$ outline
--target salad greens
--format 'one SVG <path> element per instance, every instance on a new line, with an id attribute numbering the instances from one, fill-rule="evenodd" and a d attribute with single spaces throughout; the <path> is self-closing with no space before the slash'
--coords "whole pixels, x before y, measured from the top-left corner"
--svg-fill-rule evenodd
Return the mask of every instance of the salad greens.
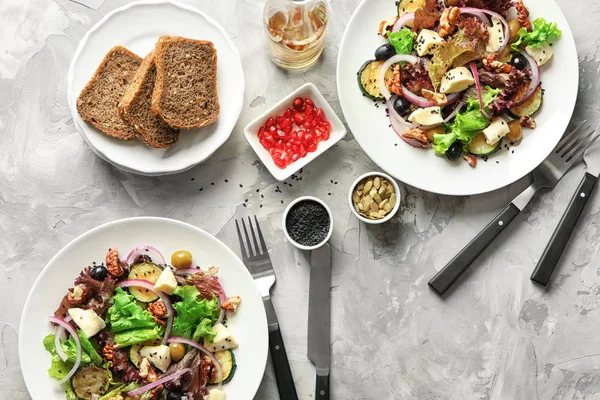
<path id="1" fill-rule="evenodd" d="M 114 338 L 115 342 L 120 348 L 155 340 L 161 338 L 164 330 L 157 325 L 153 328 L 146 328 L 134 329 L 117 333 L 115 333 Z"/>
<path id="2" fill-rule="evenodd" d="M 75 342 L 73 338 L 68 338 L 72 341 L 62 341 L 61 346 L 68 357 L 66 361 L 63 362 L 57 353 L 54 342 L 55 336 L 54 334 L 48 334 L 43 340 L 43 344 L 45 348 L 52 356 L 51 365 L 47 372 L 49 376 L 57 380 L 63 379 L 71 369 L 75 363 L 76 353 L 71 350 L 75 348 Z M 70 380 L 67 380 L 64 384 L 66 399 L 69 400 L 79 400 L 73 390 Z M 85 355 L 89 361 L 90 357 L 85 351 L 82 354 L 82 361 Z"/>
<path id="3" fill-rule="evenodd" d="M 97 366 L 101 365 L 103 360 L 87 337 L 85 335 L 80 329 L 77 329 L 77 332 L 80 339 L 83 351 L 85 353 L 90 357 L 91 363 Z"/>
<path id="4" fill-rule="evenodd" d="M 135 390 L 139 387 L 139 385 L 135 383 L 128 383 L 130 384 L 118 386 L 98 399 L 101 400 L 108 400 L 124 393 Z"/>
<path id="5" fill-rule="evenodd" d="M 475 98 L 469 98 L 466 102 L 466 111 L 457 113 L 453 123 L 446 125 L 450 132 L 445 134 L 434 134 L 434 140 L 433 149 L 436 154 L 440 155 L 444 154 L 456 140 L 460 140 L 464 147 L 468 146 L 473 138 L 489 125 L 490 121 L 479 111 L 480 105 L 479 100 Z M 484 109 L 487 113 L 489 104 L 497 97 L 501 90 L 492 88 L 487 85 L 486 91 L 482 92 L 482 97 Z"/>
<path id="6" fill-rule="evenodd" d="M 117 288 L 114 297 L 113 296 L 114 303 L 107 311 L 108 316 L 107 321 L 110 325 L 112 332 L 120 332 L 131 329 L 142 328 L 153 328 L 157 325 L 151 313 L 135 303 L 133 296 L 128 294 L 121 288 Z"/>
<path id="7" fill-rule="evenodd" d="M 217 298 L 215 296 L 210 300 L 203 299 L 199 300 L 200 293 L 195 286 L 181 286 L 176 288 L 173 294 L 181 297 L 183 301 L 174 303 L 173 307 L 176 311 L 177 315 L 174 319 L 172 331 L 174 335 L 196 340 L 201 337 L 205 337 L 212 340 L 216 334 L 211 326 L 219 319 L 220 309 Z"/>
<path id="8" fill-rule="evenodd" d="M 403 28 L 396 32 L 388 32 L 388 38 L 389 42 L 395 49 L 397 54 L 411 54 L 413 51 L 413 40 L 418 35 L 407 28 Z"/>
<path id="9" fill-rule="evenodd" d="M 533 30 L 530 32 L 524 27 L 518 31 L 519 38 L 511 45 L 512 51 L 519 51 L 519 47 L 522 43 L 535 48 L 545 43 L 551 43 L 562 37 L 562 31 L 558 27 L 556 23 L 548 22 L 543 18 L 539 17 L 533 21 Z"/>

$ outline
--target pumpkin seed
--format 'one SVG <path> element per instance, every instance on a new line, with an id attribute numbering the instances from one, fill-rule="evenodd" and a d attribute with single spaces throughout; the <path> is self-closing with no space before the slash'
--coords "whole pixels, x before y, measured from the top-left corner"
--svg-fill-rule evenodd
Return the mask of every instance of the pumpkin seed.
<path id="1" fill-rule="evenodd" d="M 380 209 L 383 209 L 385 204 L 389 203 L 388 202 L 388 199 L 384 199 L 386 200 L 382 200 L 379 204 L 380 205 L 378 205 Z"/>
<path id="2" fill-rule="evenodd" d="M 369 179 L 366 183 L 364 187 L 363 192 L 364 194 L 368 194 L 371 190 L 373 186 L 373 180 Z"/>
<path id="3" fill-rule="evenodd" d="M 373 185 L 375 189 L 379 189 L 381 185 L 381 179 L 379 177 L 375 177 Z"/>
<path id="4" fill-rule="evenodd" d="M 397 194 L 393 193 L 390 195 L 389 202 L 389 203 L 394 205 L 395 207 L 396 201 L 396 195 Z"/>
<path id="5" fill-rule="evenodd" d="M 371 202 L 370 207 L 371 211 L 374 212 L 378 211 L 379 207 L 378 209 L 378 204 L 375 202 Z"/>
<path id="6" fill-rule="evenodd" d="M 378 193 L 381 197 L 382 196 L 386 193 L 386 186 L 385 184 L 381 184 L 380 188 L 378 189 Z"/>
<path id="7" fill-rule="evenodd" d="M 378 212 L 376 211 L 372 211 L 369 213 L 369 217 L 373 217 L 371 218 L 375 219 L 380 217 Z"/>
<path id="8" fill-rule="evenodd" d="M 384 210 L 380 210 L 379 209 L 378 214 L 380 217 L 384 217 L 388 212 L 387 212 Z"/>
<path id="9" fill-rule="evenodd" d="M 393 208 L 391 204 L 388 202 L 383 205 L 383 210 L 384 210 L 389 213 L 392 209 Z"/>
<path id="10" fill-rule="evenodd" d="M 376 192 L 373 196 L 373 198 L 377 203 L 378 204 L 382 202 L 382 199 L 380 195 Z"/>
<path id="11" fill-rule="evenodd" d="M 360 195 L 357 190 L 353 193 L 353 195 L 352 199 L 354 203 L 358 203 L 360 200 Z"/>
<path id="12" fill-rule="evenodd" d="M 356 205 L 359 210 L 364 210 L 364 206 L 363 203 L 359 203 L 357 204 Z"/>
<path id="13" fill-rule="evenodd" d="M 373 187 L 369 193 L 369 196 L 373 197 L 376 193 L 377 195 L 377 189 L 374 188 Z"/>

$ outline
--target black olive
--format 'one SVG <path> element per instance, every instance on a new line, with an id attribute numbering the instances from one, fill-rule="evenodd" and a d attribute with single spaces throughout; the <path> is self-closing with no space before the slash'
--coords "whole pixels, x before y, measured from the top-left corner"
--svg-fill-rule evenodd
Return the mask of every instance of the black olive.
<path id="1" fill-rule="evenodd" d="M 102 281 L 107 277 L 108 273 L 108 271 L 106 267 L 102 265 L 98 265 L 93 267 L 90 273 L 91 277 L 96 280 L 98 281 Z"/>
<path id="2" fill-rule="evenodd" d="M 516 55 L 511 59 L 510 64 L 511 65 L 520 70 L 521 70 L 525 69 L 528 65 L 528 63 L 526 59 L 521 55 Z"/>
<path id="3" fill-rule="evenodd" d="M 180 399 L 184 396 L 183 395 L 181 392 L 177 391 L 172 391 L 167 394 L 167 400 L 182 400 Z"/>
<path id="4" fill-rule="evenodd" d="M 398 97 L 394 100 L 393 104 L 394 110 L 401 116 L 405 115 L 406 114 L 410 111 L 410 107 L 411 103 L 403 97 Z"/>
<path id="5" fill-rule="evenodd" d="M 380 61 L 384 61 L 390 58 L 396 54 L 395 48 L 390 44 L 386 43 L 377 48 L 375 52 L 375 58 Z"/>
<path id="6" fill-rule="evenodd" d="M 461 141 L 457 140 L 450 147 L 445 153 L 447 157 L 450 161 L 454 161 L 458 159 L 461 155 L 463 150 L 463 145 Z"/>

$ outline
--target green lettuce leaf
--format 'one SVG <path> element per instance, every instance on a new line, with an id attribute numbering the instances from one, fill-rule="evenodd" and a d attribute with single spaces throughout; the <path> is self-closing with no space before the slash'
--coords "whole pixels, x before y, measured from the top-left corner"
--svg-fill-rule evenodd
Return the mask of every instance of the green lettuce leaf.
<path id="1" fill-rule="evenodd" d="M 100 396 L 99 400 L 108 400 L 121 394 L 124 393 L 135 390 L 136 389 L 140 386 L 136 383 L 130 383 L 126 385 L 122 385 L 112 390 L 101 397 Z"/>
<path id="2" fill-rule="evenodd" d="M 149 328 L 133 329 L 117 333 L 115 333 L 114 338 L 116 344 L 121 348 L 148 341 L 158 339 L 162 336 L 162 332 L 165 329 L 162 329 L 157 326 L 153 328 Z"/>
<path id="3" fill-rule="evenodd" d="M 199 300 L 200 293 L 195 286 L 188 285 L 179 287 L 175 289 L 174 294 L 181 297 L 183 301 L 172 304 L 176 311 L 176 315 L 174 319 L 172 332 L 174 336 L 179 336 L 191 339 L 198 326 L 204 319 L 208 319 L 212 323 L 216 322 L 220 313 L 219 304 L 215 296 L 210 300 L 203 299 Z"/>
<path id="4" fill-rule="evenodd" d="M 413 40 L 418 35 L 407 28 L 403 28 L 396 32 L 392 32 L 388 33 L 388 39 L 390 44 L 394 47 L 397 54 L 411 54 L 413 50 Z"/>
<path id="5" fill-rule="evenodd" d="M 101 356 L 98 353 L 89 340 L 81 330 L 77 328 L 77 332 L 80 339 L 83 351 L 90 357 L 91 363 L 97 366 L 101 365 L 103 361 Z"/>
<path id="6" fill-rule="evenodd" d="M 519 51 L 519 45 L 525 44 L 534 48 L 546 43 L 552 43 L 557 40 L 562 36 L 562 31 L 558 27 L 556 23 L 548 22 L 543 18 L 538 18 L 533 21 L 533 30 L 530 32 L 524 27 L 518 31 L 519 38 L 511 45 L 512 51 Z"/>
<path id="7" fill-rule="evenodd" d="M 216 333 L 213 329 L 213 324 L 212 320 L 208 318 L 204 318 L 197 326 L 192 336 L 192 340 L 197 341 L 195 342 L 200 342 L 200 339 L 207 338 L 211 343 L 216 335 Z"/>
<path id="8" fill-rule="evenodd" d="M 67 357 L 67 361 L 71 363 L 72 366 L 75 363 L 77 355 L 77 347 L 74 338 L 70 336 L 68 340 L 61 340 L 60 344 L 64 352 Z M 55 347 L 54 342 L 55 334 L 48 334 L 43 340 L 44 346 L 48 352 L 52 354 L 57 356 L 58 360 L 62 362 L 58 356 Z M 84 349 L 82 352 L 81 361 L 82 365 L 89 364 L 92 362 L 90 356 Z"/>
<path id="9" fill-rule="evenodd" d="M 65 382 L 64 385 L 65 390 L 66 400 L 79 400 L 79 398 L 75 393 L 72 386 L 70 379 L 69 381 Z"/>
<path id="10" fill-rule="evenodd" d="M 113 296 L 114 304 L 107 310 L 107 320 L 113 332 L 120 332 L 131 329 L 142 328 L 153 328 L 157 325 L 151 313 L 145 310 L 135 303 L 133 295 L 129 295 L 122 289 L 117 287 L 114 298 Z"/>
<path id="11" fill-rule="evenodd" d="M 450 147 L 456 140 L 460 140 L 465 147 L 469 145 L 474 137 L 489 125 L 490 121 L 481 114 L 479 100 L 476 98 L 470 98 L 466 100 L 466 110 L 457 114 L 452 124 L 447 125 L 451 132 L 444 134 L 434 134 L 434 142 L 432 146 L 435 153 L 439 155 L 445 154 Z M 497 97 L 501 90 L 492 88 L 488 86 L 482 92 L 482 99 L 486 112 L 489 104 Z"/>

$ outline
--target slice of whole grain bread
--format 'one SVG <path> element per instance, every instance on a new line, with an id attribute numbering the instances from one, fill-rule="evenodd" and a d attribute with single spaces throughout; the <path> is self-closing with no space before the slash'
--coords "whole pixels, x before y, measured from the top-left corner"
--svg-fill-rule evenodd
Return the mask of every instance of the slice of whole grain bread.
<path id="1" fill-rule="evenodd" d="M 217 54 L 212 42 L 179 37 L 161 36 L 158 41 L 155 48 L 157 76 L 152 99 L 152 112 L 160 117 L 167 123 L 172 126 L 186 129 L 204 127 L 213 123 L 217 120 L 220 109 L 217 90 Z"/>
<path id="2" fill-rule="evenodd" d="M 119 112 L 122 118 L 128 122 L 134 127 L 138 134 L 139 139 L 151 147 L 158 148 L 167 148 L 171 146 L 178 140 L 179 134 L 179 129 L 171 127 L 158 117 L 151 112 L 151 99 L 154 87 L 156 77 L 155 56 L 153 50 L 144 59 L 135 75 L 131 84 L 126 91 L 118 107 Z"/>
<path id="3" fill-rule="evenodd" d="M 117 106 L 123 95 L 130 84 L 142 60 L 139 56 L 120 46 L 114 46 L 106 55 L 90 80 L 79 95 L 76 105 L 77 109 L 83 120 L 88 122 L 109 136 L 127 140 L 135 138 L 136 134 L 135 129 L 130 124 L 123 120 L 119 114 Z"/>

